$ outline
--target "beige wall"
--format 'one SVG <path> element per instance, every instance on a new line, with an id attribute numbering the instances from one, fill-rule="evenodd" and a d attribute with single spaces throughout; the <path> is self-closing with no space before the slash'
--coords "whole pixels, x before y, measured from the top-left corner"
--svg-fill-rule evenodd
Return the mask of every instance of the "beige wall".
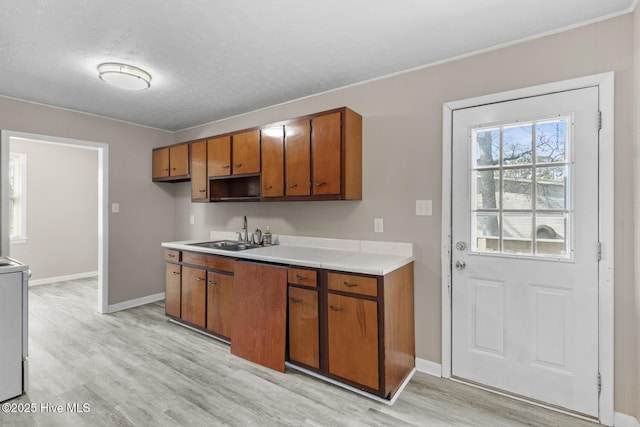
<path id="1" fill-rule="evenodd" d="M 416 349 L 418 358 L 441 362 L 441 270 L 440 266 L 441 204 L 442 106 L 445 102 L 615 70 L 616 85 L 615 158 L 615 266 L 616 270 L 615 319 L 615 409 L 623 413 L 636 414 L 640 405 L 637 382 L 639 371 L 633 248 L 633 189 L 627 183 L 633 175 L 633 15 L 626 15 L 599 23 L 501 49 L 316 96 L 178 133 L 175 141 L 185 141 L 342 106 L 348 106 L 363 115 L 363 199 L 359 202 L 319 202 L 196 204 L 190 202 L 189 183 L 176 185 L 176 232 L 179 239 L 206 239 L 210 229 L 239 229 L 241 215 L 248 215 L 250 228 L 271 226 L 273 233 L 414 242 L 415 246 Z M 415 199 L 433 199 L 434 216 L 415 217 Z M 373 233 L 373 217 L 384 217 L 384 234 Z M 189 226 L 189 214 L 195 214 L 196 224 Z"/>
<path id="2" fill-rule="evenodd" d="M 635 64 L 633 76 L 634 80 L 634 114 L 633 121 L 634 125 L 635 175 L 634 173 L 635 203 L 635 223 L 640 223 L 640 9 L 636 9 L 634 16 L 634 32 L 633 36 L 634 46 L 634 64 Z M 635 226 L 635 251 L 633 264 L 635 265 L 635 306 L 636 326 L 635 331 L 637 348 L 635 355 L 640 365 L 640 262 L 636 261 L 640 259 L 640 227 Z M 637 402 L 635 414 L 636 418 L 640 421 L 640 366 L 638 366 L 636 380 L 636 400 Z"/>
<path id="3" fill-rule="evenodd" d="M 174 186 L 151 183 L 151 148 L 172 143 L 174 138 L 172 133 L 166 132 L 93 116 L 0 97 L 0 129 L 5 130 L 89 141 L 109 144 L 109 198 L 111 202 L 120 202 L 120 214 L 109 214 L 109 304 L 116 303 L 164 292 L 164 270 L 160 242 L 175 239 L 174 226 Z"/>
<path id="4" fill-rule="evenodd" d="M 24 153 L 27 157 L 27 196 L 26 200 L 27 222 L 27 242 L 10 245 L 11 256 L 29 264 L 32 274 L 31 280 L 45 279 L 76 274 L 96 272 L 98 268 L 98 151 L 18 139 L 13 139 L 10 145 L 11 152 Z"/>

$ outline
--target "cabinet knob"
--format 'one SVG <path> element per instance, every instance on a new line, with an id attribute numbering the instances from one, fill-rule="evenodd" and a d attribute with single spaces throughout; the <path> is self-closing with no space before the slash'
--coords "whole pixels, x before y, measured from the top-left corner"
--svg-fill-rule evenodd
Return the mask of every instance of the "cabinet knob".
<path id="1" fill-rule="evenodd" d="M 287 187 L 290 188 L 296 188 L 297 186 L 297 184 L 288 184 Z"/>
<path id="2" fill-rule="evenodd" d="M 196 277 L 196 280 L 199 281 L 204 281 L 205 279 L 201 277 Z"/>
<path id="3" fill-rule="evenodd" d="M 206 193 L 206 189 L 202 189 L 198 191 L 201 193 Z"/>
<path id="4" fill-rule="evenodd" d="M 225 165 L 221 166 L 223 169 L 229 169 L 230 167 L 230 165 Z"/>
<path id="5" fill-rule="evenodd" d="M 297 274 L 295 276 L 296 280 L 305 280 L 308 278 L 305 276 L 301 276 Z"/>
<path id="6" fill-rule="evenodd" d="M 168 254 L 168 257 L 173 258 L 177 257 L 176 256 L 175 254 Z"/>
<path id="7" fill-rule="evenodd" d="M 242 164 L 240 163 L 236 163 L 238 164 L 234 164 L 234 167 L 238 168 L 242 166 Z"/>
<path id="8" fill-rule="evenodd" d="M 303 301 L 302 299 L 298 299 L 298 298 L 291 297 L 290 300 L 294 303 L 299 303 Z"/>
<path id="9" fill-rule="evenodd" d="M 174 271 L 173 273 L 172 271 L 173 275 L 180 275 L 180 272 L 178 272 Z"/>
<path id="10" fill-rule="evenodd" d="M 266 185 L 262 187 L 265 189 L 271 189 L 274 187 L 271 185 Z"/>
<path id="11" fill-rule="evenodd" d="M 322 186 L 323 186 L 327 184 L 326 182 L 317 182 L 313 184 L 317 187 Z"/>
<path id="12" fill-rule="evenodd" d="M 343 282 L 343 283 L 345 287 L 352 288 L 358 286 L 358 284 L 356 283 L 350 283 L 346 281 Z"/>
<path id="13" fill-rule="evenodd" d="M 215 285 L 218 283 L 214 281 L 208 281 L 207 283 L 211 285 Z"/>
<path id="14" fill-rule="evenodd" d="M 335 311 L 336 312 L 340 312 L 344 310 L 344 309 L 340 307 L 336 307 L 332 305 L 330 305 L 331 310 Z"/>

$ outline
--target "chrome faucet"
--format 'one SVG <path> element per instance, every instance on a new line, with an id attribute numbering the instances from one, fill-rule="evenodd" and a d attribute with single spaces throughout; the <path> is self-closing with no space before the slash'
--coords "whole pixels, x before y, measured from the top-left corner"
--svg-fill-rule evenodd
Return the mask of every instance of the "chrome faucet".
<path id="1" fill-rule="evenodd" d="M 248 242 L 249 240 L 248 233 L 248 229 L 247 218 L 245 215 L 243 218 L 243 225 L 242 230 L 243 232 L 242 239 L 244 242 Z"/>

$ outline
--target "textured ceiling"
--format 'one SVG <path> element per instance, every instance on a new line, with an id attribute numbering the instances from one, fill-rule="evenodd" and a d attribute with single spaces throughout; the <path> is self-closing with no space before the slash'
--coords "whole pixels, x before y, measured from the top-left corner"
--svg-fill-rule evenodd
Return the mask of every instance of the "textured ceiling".
<path id="1" fill-rule="evenodd" d="M 637 0 L 260 0 L 0 0 L 0 95 L 62 107 L 168 130 L 178 130 L 435 62 L 520 39 L 631 11 Z M 146 69 L 153 77 L 151 89 L 143 91 L 130 92 L 108 86 L 97 77 L 96 65 L 103 62 L 123 62 Z"/>

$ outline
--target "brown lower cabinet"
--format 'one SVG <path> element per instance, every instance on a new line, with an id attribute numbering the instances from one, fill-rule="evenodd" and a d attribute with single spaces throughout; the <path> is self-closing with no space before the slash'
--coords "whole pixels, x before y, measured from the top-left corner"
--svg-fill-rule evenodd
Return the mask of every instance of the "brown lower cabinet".
<path id="1" fill-rule="evenodd" d="M 413 262 L 383 276 L 368 275 L 236 260 L 232 258 L 185 251 L 165 250 L 166 270 L 166 315 L 231 341 L 231 353 L 283 372 L 285 358 L 292 364 L 388 399 L 393 396 L 415 367 L 413 280 Z"/>
<path id="2" fill-rule="evenodd" d="M 327 341 L 329 373 L 346 379 L 373 389 L 379 389 L 379 362 L 378 345 L 379 339 L 377 302 L 352 296 L 337 295 L 329 293 L 328 298 L 328 337 Z"/>
<path id="3" fill-rule="evenodd" d="M 165 311 L 166 315 L 179 318 L 181 317 L 181 266 L 178 264 L 166 263 L 166 296 Z"/>
<path id="4" fill-rule="evenodd" d="M 281 266 L 238 260 L 235 267 L 233 297 L 233 309 L 231 331 L 231 353 L 243 358 L 278 371 L 284 372 L 285 368 L 287 301 L 287 268 Z"/>
<path id="5" fill-rule="evenodd" d="M 204 328 L 206 323 L 206 270 L 198 268 L 182 266 L 181 319 L 196 326 Z"/>
<path id="6" fill-rule="evenodd" d="M 218 335 L 228 339 L 231 335 L 232 309 L 234 276 L 227 274 L 223 274 L 209 271 L 207 274 L 207 312 L 206 329 Z"/>
<path id="7" fill-rule="evenodd" d="M 288 291 L 288 325 L 289 347 L 289 360 L 293 362 L 299 363 L 316 369 L 320 368 L 319 345 L 319 327 L 318 294 L 317 290 L 313 289 L 305 289 L 293 286 L 289 286 Z"/>
<path id="8" fill-rule="evenodd" d="M 232 318 L 232 303 L 234 258 L 199 253 L 166 249 L 164 257 L 166 261 L 166 294 L 165 309 L 166 315 L 176 320 L 181 321 L 229 341 Z"/>
<path id="9" fill-rule="evenodd" d="M 413 262 L 383 276 L 377 276 L 320 270 L 318 279 L 320 348 L 320 367 L 316 372 L 389 400 L 415 368 L 414 306 L 413 297 Z M 289 363 L 307 365 L 291 357 Z M 290 340 L 290 349 L 294 344 Z M 289 304 L 291 310 L 291 298 Z"/>

